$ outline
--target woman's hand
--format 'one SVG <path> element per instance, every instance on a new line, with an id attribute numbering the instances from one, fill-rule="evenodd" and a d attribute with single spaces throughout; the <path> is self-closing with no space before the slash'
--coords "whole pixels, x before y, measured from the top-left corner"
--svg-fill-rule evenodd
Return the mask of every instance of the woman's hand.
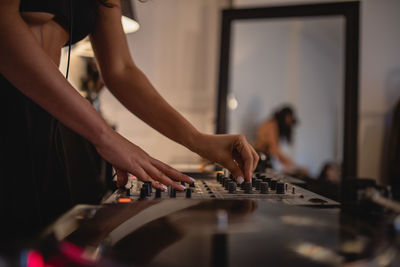
<path id="1" fill-rule="evenodd" d="M 238 183 L 242 183 L 244 180 L 249 181 L 251 180 L 252 173 L 256 168 L 259 158 L 253 147 L 249 144 L 243 135 L 230 135 L 226 134 L 220 135 L 211 135 L 201 134 L 197 139 L 195 151 L 200 155 L 214 162 L 221 164 L 229 170 Z"/>
<path id="2" fill-rule="evenodd" d="M 190 184 L 194 182 L 194 179 L 151 157 L 144 151 L 114 131 L 110 131 L 99 143 L 94 146 L 102 157 L 113 165 L 116 170 L 117 176 L 117 185 L 121 186 L 126 184 L 128 179 L 128 173 L 132 174 L 142 181 L 151 181 L 153 187 L 166 191 L 166 186 L 171 186 L 180 191 L 184 190 L 186 188 L 175 181 L 183 181 Z"/>

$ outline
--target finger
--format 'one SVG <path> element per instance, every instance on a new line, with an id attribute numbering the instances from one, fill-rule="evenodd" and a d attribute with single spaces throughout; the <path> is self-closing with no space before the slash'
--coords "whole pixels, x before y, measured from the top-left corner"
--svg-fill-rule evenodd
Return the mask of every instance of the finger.
<path id="1" fill-rule="evenodd" d="M 180 172 L 166 164 L 158 160 L 154 159 L 153 158 L 152 163 L 157 169 L 158 169 L 169 177 L 175 180 L 182 181 L 191 184 L 195 182 L 195 179 L 184 174 Z"/>
<path id="2" fill-rule="evenodd" d="M 115 168 L 116 173 L 117 177 L 117 187 L 121 187 L 126 185 L 128 181 L 128 175 L 126 171 L 123 171 L 119 169 Z"/>
<path id="3" fill-rule="evenodd" d="M 243 183 L 244 179 L 244 176 L 242 171 L 241 168 L 240 169 L 238 165 L 233 159 L 229 161 L 222 162 L 222 165 L 228 169 L 231 173 L 234 178 L 239 184 Z"/>
<path id="4" fill-rule="evenodd" d="M 254 161 L 253 168 L 253 172 L 254 172 L 257 166 L 259 160 L 259 156 L 253 147 L 250 144 L 250 148 L 253 155 Z"/>
<path id="5" fill-rule="evenodd" d="M 147 171 L 153 179 L 158 181 L 165 185 L 170 186 L 180 191 L 182 191 L 186 189 L 186 187 L 177 183 L 173 181 L 167 176 L 153 165 L 149 164 L 150 165 L 145 166 L 146 173 Z"/>
<path id="6" fill-rule="evenodd" d="M 243 135 L 239 138 L 234 145 L 234 149 L 236 149 L 240 154 L 244 164 L 243 168 L 244 166 L 243 172 L 247 181 L 251 181 L 251 176 L 253 165 L 253 157 L 251 152 L 247 144 L 248 144 Z"/>
<path id="7" fill-rule="evenodd" d="M 158 188 L 164 191 L 168 190 L 166 189 L 168 188 L 164 185 L 163 185 L 151 178 L 151 174 L 150 176 L 143 168 L 137 167 L 139 168 L 135 168 L 135 170 L 133 173 L 139 180 L 143 182 L 150 181 L 152 182 L 152 187 Z"/>
<path id="8" fill-rule="evenodd" d="M 149 179 L 146 181 L 150 181 L 152 183 L 152 187 L 157 189 L 161 189 L 162 191 L 166 191 L 167 189 L 167 187 L 166 186 L 151 178 L 147 178 Z"/>

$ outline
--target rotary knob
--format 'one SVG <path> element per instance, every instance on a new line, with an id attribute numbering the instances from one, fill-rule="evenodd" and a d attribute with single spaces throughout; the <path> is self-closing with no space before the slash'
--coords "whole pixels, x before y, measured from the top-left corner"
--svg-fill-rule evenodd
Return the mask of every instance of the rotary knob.
<path id="1" fill-rule="evenodd" d="M 161 191 L 162 193 L 161 189 L 157 188 L 156 191 L 155 198 L 161 198 Z"/>
<path id="2" fill-rule="evenodd" d="M 170 198 L 176 198 L 176 189 L 175 188 L 171 188 L 170 191 Z"/>
<path id="3" fill-rule="evenodd" d="M 270 186 L 271 190 L 276 190 L 277 185 L 277 181 L 272 179 L 270 183 Z"/>
<path id="4" fill-rule="evenodd" d="M 236 193 L 236 183 L 232 181 L 228 183 L 228 189 L 229 193 L 233 194 Z"/>
<path id="5" fill-rule="evenodd" d="M 269 189 L 268 184 L 267 182 L 261 182 L 260 185 L 260 193 L 263 194 L 268 194 Z"/>
<path id="6" fill-rule="evenodd" d="M 254 185 L 256 190 L 260 190 L 260 183 L 263 181 L 260 179 L 256 179 L 255 181 L 255 185 Z"/>
<path id="7" fill-rule="evenodd" d="M 192 191 L 189 187 L 186 191 L 186 198 L 191 198 L 192 196 Z"/>
<path id="8" fill-rule="evenodd" d="M 285 194 L 285 184 L 282 182 L 277 182 L 276 187 L 276 193 L 279 194 Z"/>
<path id="9" fill-rule="evenodd" d="M 142 200 L 146 199 L 148 191 L 147 192 L 147 188 L 145 185 L 143 188 L 143 185 L 140 191 L 140 199 Z"/>
<path id="10" fill-rule="evenodd" d="M 251 194 L 252 192 L 252 183 L 250 182 L 245 182 L 245 189 L 244 189 L 246 194 Z"/>

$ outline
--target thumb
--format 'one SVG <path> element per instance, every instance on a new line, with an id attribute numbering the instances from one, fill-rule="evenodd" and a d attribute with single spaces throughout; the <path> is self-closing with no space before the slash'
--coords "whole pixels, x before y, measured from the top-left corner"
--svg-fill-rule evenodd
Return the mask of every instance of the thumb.
<path id="1" fill-rule="evenodd" d="M 120 170 L 115 168 L 116 173 L 117 177 L 117 187 L 125 186 L 127 184 L 128 180 L 128 176 L 127 172 L 123 171 Z"/>

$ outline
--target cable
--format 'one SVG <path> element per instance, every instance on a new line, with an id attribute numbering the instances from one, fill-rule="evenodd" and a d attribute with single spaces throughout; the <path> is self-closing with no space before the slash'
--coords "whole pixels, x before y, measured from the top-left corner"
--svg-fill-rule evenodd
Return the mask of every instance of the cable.
<path id="1" fill-rule="evenodd" d="M 72 39 L 72 35 L 73 19 L 72 4 L 72 0 L 69 0 L 69 31 L 68 54 L 67 65 L 66 74 L 66 78 L 67 80 L 69 75 L 70 59 L 71 53 Z"/>

